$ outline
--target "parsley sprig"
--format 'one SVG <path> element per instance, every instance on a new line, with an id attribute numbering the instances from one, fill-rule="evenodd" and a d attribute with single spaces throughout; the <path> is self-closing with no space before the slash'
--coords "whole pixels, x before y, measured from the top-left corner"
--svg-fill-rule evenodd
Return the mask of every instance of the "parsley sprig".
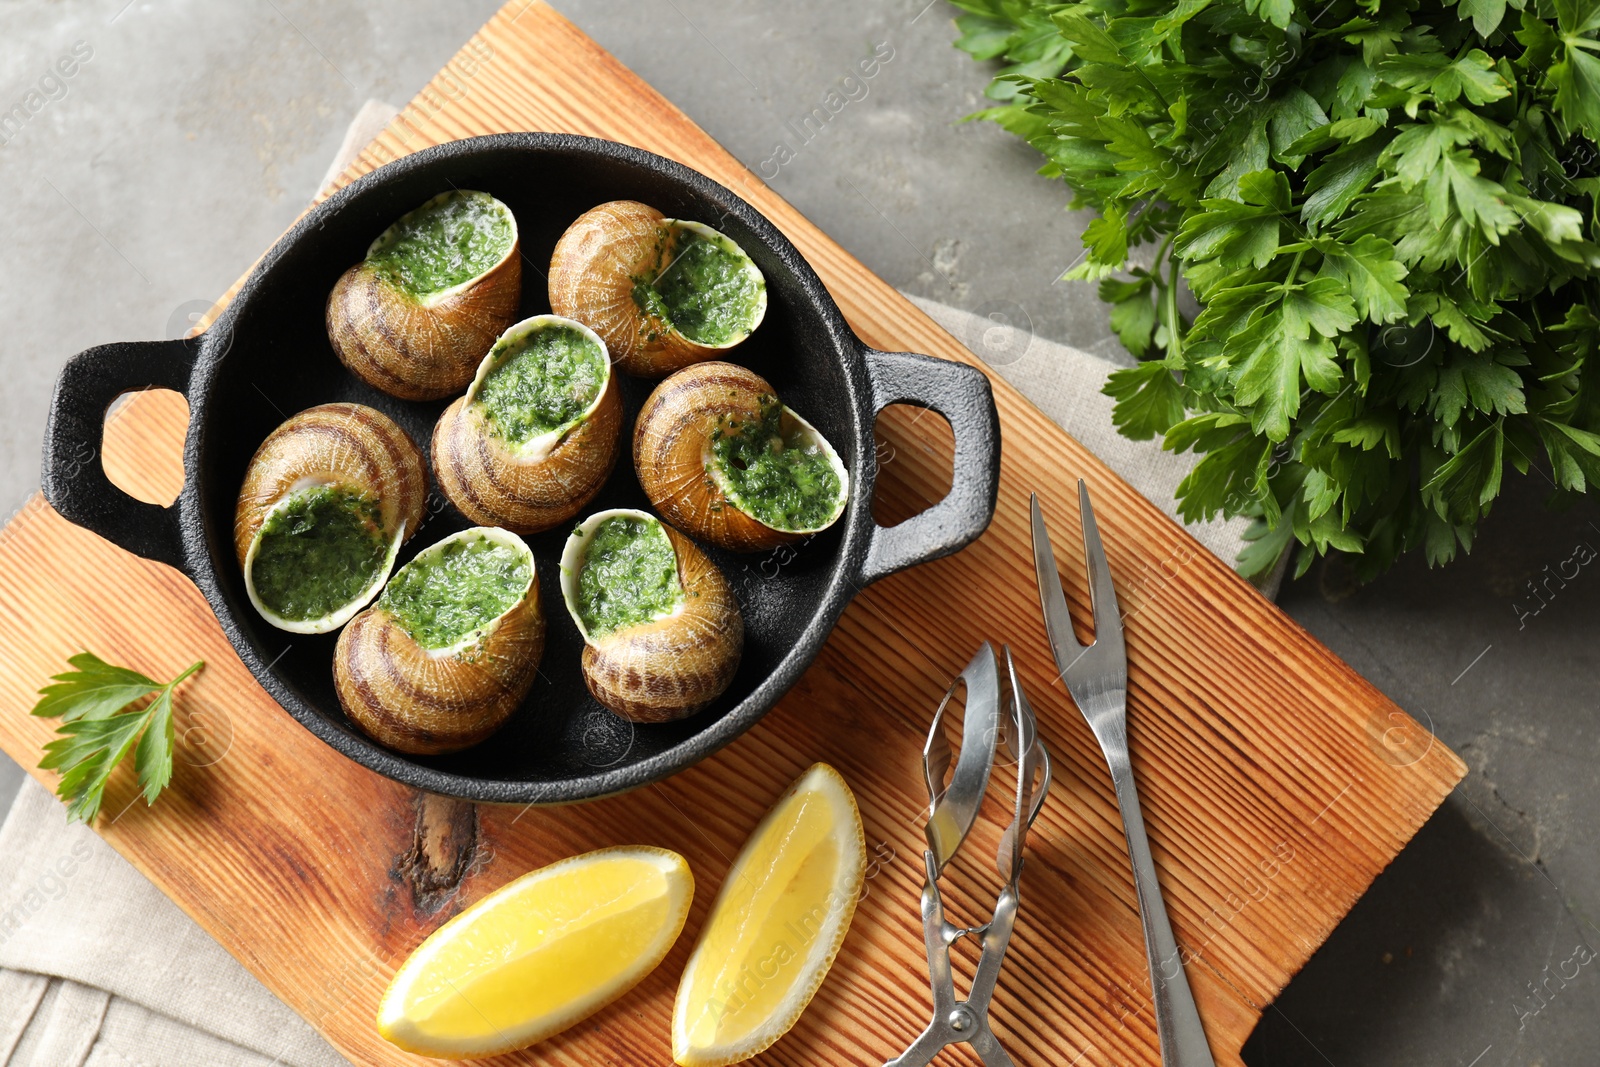
<path id="1" fill-rule="evenodd" d="M 109 775 L 130 750 L 135 750 L 135 768 L 147 804 L 151 804 L 172 779 L 174 739 L 173 694 L 178 685 L 205 666 L 199 660 L 166 684 L 131 669 L 111 665 L 86 650 L 68 659 L 74 670 L 53 676 L 54 683 L 40 690 L 41 698 L 31 714 L 63 720 L 57 731 L 61 736 L 45 745 L 41 768 L 61 771 L 57 795 L 67 802 L 69 819 L 91 823 L 99 812 Z M 128 706 L 155 693 L 154 700 L 134 710 Z"/>
<path id="2" fill-rule="evenodd" d="M 1466 548 L 1500 492 L 1506 464 L 1525 474 L 1536 460 L 1564 498 L 1600 481 L 1600 372 L 1590 369 L 1600 332 L 1600 0 L 1095 0 L 1070 5 L 1033 0 L 957 0 L 961 49 L 1006 64 L 988 90 L 999 105 L 978 114 L 1027 139 L 1074 191 L 1073 206 L 1098 210 L 1083 235 L 1085 254 L 1067 277 L 1097 281 L 1114 331 L 1141 363 L 1111 375 L 1116 424 L 1124 435 L 1202 454 L 1178 492 L 1183 517 L 1255 516 L 1241 570 L 1263 573 L 1298 541 L 1301 573 L 1330 549 L 1351 553 L 1362 576 L 1381 574 L 1401 552 L 1419 548 L 1437 565 Z M 1199 314 L 1186 315 L 1185 287 L 1199 300 Z"/>

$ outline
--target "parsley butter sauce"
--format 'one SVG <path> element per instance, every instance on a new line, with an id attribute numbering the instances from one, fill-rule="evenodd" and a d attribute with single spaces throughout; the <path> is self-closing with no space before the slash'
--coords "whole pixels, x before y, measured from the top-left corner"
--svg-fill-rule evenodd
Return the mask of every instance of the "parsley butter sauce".
<path id="1" fill-rule="evenodd" d="M 423 648 L 434 650 L 451 647 L 474 631 L 496 620 L 524 596 L 534 573 L 529 556 L 483 535 L 458 537 L 423 552 L 392 576 L 378 604 Z"/>
<path id="2" fill-rule="evenodd" d="M 674 231 L 668 261 L 657 275 L 635 286 L 635 299 L 643 308 L 660 316 L 691 341 L 711 347 L 721 346 L 749 331 L 760 303 L 763 281 L 747 269 L 747 258 L 724 245 L 725 238 L 712 238 L 685 226 Z"/>
<path id="3" fill-rule="evenodd" d="M 603 521 L 591 534 L 578 575 L 576 609 L 586 631 L 595 639 L 670 614 L 683 599 L 673 547 L 657 520 L 629 515 L 617 515 Z"/>
<path id="4" fill-rule="evenodd" d="M 377 580 L 388 559 L 389 547 L 378 522 L 377 503 L 368 496 L 330 485 L 316 485 L 292 492 L 264 520 L 251 571 L 257 598 L 277 615 L 293 622 L 326 617 L 358 597 Z"/>
<path id="5" fill-rule="evenodd" d="M 607 382 L 606 358 L 600 346 L 588 334 L 573 325 L 555 322 L 501 340 L 490 354 L 492 366 L 475 395 L 494 434 L 511 445 L 520 445 L 572 423 L 592 406 Z"/>
<path id="6" fill-rule="evenodd" d="M 797 425 L 785 432 L 782 405 L 771 395 L 761 400 L 761 416 L 758 421 L 734 422 L 714 432 L 711 450 L 725 490 L 735 505 L 764 524 L 780 531 L 803 531 L 827 525 L 837 511 L 843 485 L 830 455 Z"/>
<path id="7" fill-rule="evenodd" d="M 451 289 L 485 273 L 505 256 L 515 236 L 510 216 L 494 198 L 481 192 L 455 191 L 438 196 L 403 217 L 379 238 L 367 255 L 367 262 L 390 284 L 418 300 Z"/>

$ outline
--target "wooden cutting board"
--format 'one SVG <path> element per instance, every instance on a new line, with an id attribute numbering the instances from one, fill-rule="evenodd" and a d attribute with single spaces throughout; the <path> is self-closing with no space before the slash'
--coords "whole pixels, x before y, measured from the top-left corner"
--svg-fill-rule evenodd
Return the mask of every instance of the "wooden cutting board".
<path id="1" fill-rule="evenodd" d="M 760 814 L 811 761 L 832 762 L 855 787 L 875 861 L 856 920 L 835 967 L 797 1028 L 760 1059 L 767 1064 L 879 1064 L 909 1043 L 929 1017 L 917 906 L 922 871 L 920 744 L 938 696 L 983 639 L 1011 642 L 1057 767 L 1055 788 L 1030 838 L 1024 904 L 992 1012 L 996 1032 L 1019 1064 L 1159 1064 L 1131 874 L 1108 776 L 1089 732 L 1054 675 L 1034 592 L 1027 518 L 1028 491 L 1043 494 L 1080 627 L 1086 606 L 1074 482 L 1089 480 L 1127 624 L 1131 744 L 1165 896 L 1218 1064 L 1233 1064 L 1261 1012 L 1464 774 L 1463 763 L 996 377 L 1005 448 L 998 508 L 991 530 L 968 550 L 864 589 L 800 684 L 760 724 L 715 757 L 663 783 L 601 802 L 552 810 L 480 807 L 418 795 L 336 756 L 273 704 L 235 657 L 198 592 L 174 570 L 135 558 L 68 524 L 35 498 L 0 536 L 0 746 L 31 769 L 54 724 L 27 716 L 36 689 L 80 647 L 166 678 L 200 655 L 209 665 L 180 696 L 178 769 L 172 789 L 146 809 L 125 767 L 109 787 L 100 832 L 264 982 L 357 1064 L 421 1063 L 379 1040 L 371 1023 L 380 994 L 406 953 L 450 915 L 518 874 L 582 850 L 643 842 L 682 851 L 699 883 L 686 933 L 662 967 L 620 1002 L 544 1045 L 493 1063 L 670 1063 L 669 1019 L 676 980 L 728 865 Z M 859 334 L 872 345 L 974 362 L 960 345 L 807 221 L 670 104 L 546 5 L 518 0 L 498 13 L 362 155 L 341 183 L 412 150 L 468 135 L 517 130 L 573 131 L 627 142 L 685 162 L 733 188 L 781 227 L 813 264 Z M 170 502 L 181 482 L 182 399 L 153 392 L 114 412 L 103 454 L 113 479 L 145 499 Z M 881 421 L 880 519 L 904 517 L 942 495 L 949 478 L 949 432 L 940 419 L 891 410 Z M 991 862 L 1000 824 L 987 814 L 947 881 L 955 921 L 986 917 L 998 888 Z"/>

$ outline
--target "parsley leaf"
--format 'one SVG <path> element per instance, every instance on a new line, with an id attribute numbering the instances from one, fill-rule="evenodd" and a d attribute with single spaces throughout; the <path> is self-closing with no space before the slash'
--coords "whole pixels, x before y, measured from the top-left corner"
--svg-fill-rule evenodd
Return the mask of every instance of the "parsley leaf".
<path id="1" fill-rule="evenodd" d="M 1472 19 L 1475 29 L 1480 36 L 1487 37 L 1495 32 L 1503 19 L 1508 0 L 1459 0 L 1457 8 L 1461 16 Z"/>
<path id="2" fill-rule="evenodd" d="M 1146 362 L 1130 368 L 1122 368 L 1111 373 L 1105 392 L 1117 399 L 1114 417 L 1123 434 L 1133 439 L 1147 439 L 1164 433 L 1185 415 L 1181 389 L 1171 370 L 1162 362 Z"/>
<path id="3" fill-rule="evenodd" d="M 1109 278 L 1102 282 L 1099 289 L 1101 298 L 1112 305 L 1109 319 L 1111 327 L 1127 350 L 1136 356 L 1141 356 L 1149 348 L 1156 325 L 1156 310 L 1151 297 L 1152 283 L 1147 275 L 1143 280 L 1124 282 Z"/>
<path id="4" fill-rule="evenodd" d="M 148 805 L 171 782 L 174 733 L 172 695 L 178 685 L 205 666 L 199 660 L 169 682 L 161 683 L 130 669 L 112 665 L 86 651 L 68 658 L 73 670 L 53 676 L 53 683 L 40 690 L 41 699 L 32 710 L 33 715 L 62 719 L 57 739 L 45 744 L 41 768 L 61 771 L 57 794 L 68 803 L 68 815 L 73 820 L 93 822 L 101 806 L 104 789 L 113 770 L 131 750 L 135 751 L 135 769 Z M 129 710 L 129 705 L 154 693 L 155 698 L 142 708 Z"/>
<path id="5" fill-rule="evenodd" d="M 1394 248 L 1387 243 L 1369 235 L 1352 242 L 1335 246 L 1325 253 L 1321 273 L 1349 295 L 1360 316 L 1374 323 L 1383 324 L 1399 320 L 1405 313 L 1408 291 L 1403 282 L 1407 273 L 1406 267 L 1394 257 Z"/>
<path id="6" fill-rule="evenodd" d="M 1453 59 L 1439 53 L 1404 54 L 1395 53 L 1385 57 L 1378 63 L 1378 71 L 1389 84 L 1418 93 L 1430 93 L 1435 101 L 1442 103 L 1452 102 L 1463 96 L 1472 103 L 1482 105 L 1511 94 L 1511 86 L 1498 74 L 1489 55 L 1481 49 L 1474 48 Z"/>

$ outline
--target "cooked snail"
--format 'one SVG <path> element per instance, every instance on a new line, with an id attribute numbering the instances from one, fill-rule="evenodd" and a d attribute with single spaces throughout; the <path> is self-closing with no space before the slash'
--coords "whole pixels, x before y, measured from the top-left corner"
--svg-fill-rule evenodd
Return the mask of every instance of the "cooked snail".
<path id="1" fill-rule="evenodd" d="M 778 401 L 768 381 L 751 371 L 725 362 L 708 362 L 686 368 L 663 381 L 645 401 L 635 427 L 634 460 L 639 479 L 653 506 L 668 522 L 695 537 L 734 551 L 760 551 L 822 530 L 837 520 L 848 501 L 849 475 L 840 458 L 821 433 Z"/>
<path id="2" fill-rule="evenodd" d="M 742 651 L 744 631 L 738 603 L 724 576 L 693 542 L 643 511 L 620 509 L 599 512 L 582 522 L 568 539 L 561 559 L 561 587 L 566 606 L 585 641 L 580 668 L 590 692 L 600 703 L 623 717 L 642 722 L 668 721 L 694 713 L 723 693 L 734 677 Z"/>
<path id="3" fill-rule="evenodd" d="M 549 297 L 553 311 L 590 325 L 605 341 L 617 366 L 628 374 L 657 377 L 709 358 L 745 339 L 761 323 L 767 304 L 765 281 L 759 269 L 732 239 L 699 222 L 666 218 L 655 209 L 635 201 L 613 201 L 587 211 L 566 230 L 554 249 L 549 276 Z"/>
<path id="4" fill-rule="evenodd" d="M 521 260 L 516 220 L 505 204 L 483 192 L 455 190 L 438 195 L 398 220 L 372 243 L 363 261 L 349 268 L 338 280 L 328 298 L 325 321 L 331 343 L 345 367 L 372 386 L 400 398 L 414 400 L 442 398 L 464 389 L 485 352 L 517 315 L 521 286 Z"/>
<path id="5" fill-rule="evenodd" d="M 558 316 L 544 315 L 524 320 L 507 330 L 484 358 L 465 396 L 450 404 L 436 425 L 432 445 L 435 473 L 447 498 L 475 523 L 500 526 L 518 533 L 536 533 L 569 520 L 599 491 L 617 459 L 622 419 L 620 395 L 605 345 L 587 326 Z"/>
<path id="6" fill-rule="evenodd" d="M 475 527 L 448 537 L 422 551 L 392 576 L 379 599 L 352 620 L 339 637 L 334 659 L 334 678 L 339 699 L 350 719 L 380 743 L 403 752 L 418 754 L 448 753 L 478 743 L 499 728 L 524 699 L 536 675 L 546 636 L 533 555 L 521 538 L 497 528 Z"/>
<path id="7" fill-rule="evenodd" d="M 414 532 L 422 518 L 427 476 L 420 450 L 400 427 L 380 412 L 358 404 L 336 403 L 306 409 L 283 423 L 259 446 L 248 466 L 236 508 L 235 546 L 251 604 L 272 625 L 296 633 L 325 633 L 341 625 L 382 589 L 401 544 Z"/>

